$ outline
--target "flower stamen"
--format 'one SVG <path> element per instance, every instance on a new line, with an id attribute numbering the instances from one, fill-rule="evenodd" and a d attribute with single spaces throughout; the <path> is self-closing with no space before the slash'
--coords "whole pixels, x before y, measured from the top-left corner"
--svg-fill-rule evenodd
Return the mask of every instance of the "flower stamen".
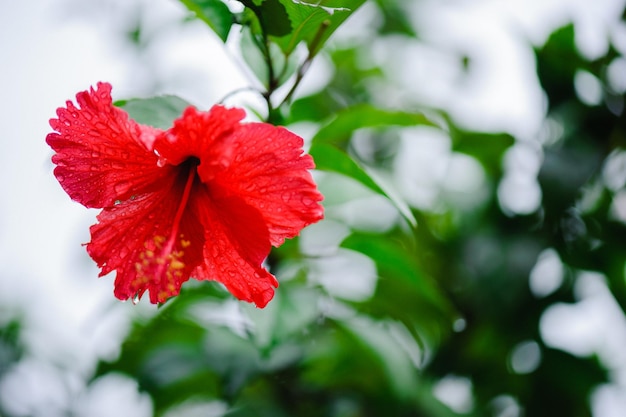
<path id="1" fill-rule="evenodd" d="M 186 264 L 183 260 L 184 250 L 192 244 L 183 234 L 179 234 L 180 224 L 191 194 L 193 183 L 195 179 L 197 162 L 193 161 L 189 163 L 189 170 L 177 210 L 174 216 L 169 237 L 158 235 L 144 244 L 146 250 L 139 254 L 140 261 L 135 264 L 138 280 L 147 283 L 153 281 L 161 289 L 156 296 L 159 303 L 178 291 Z M 175 250 L 177 243 L 181 249 Z"/>

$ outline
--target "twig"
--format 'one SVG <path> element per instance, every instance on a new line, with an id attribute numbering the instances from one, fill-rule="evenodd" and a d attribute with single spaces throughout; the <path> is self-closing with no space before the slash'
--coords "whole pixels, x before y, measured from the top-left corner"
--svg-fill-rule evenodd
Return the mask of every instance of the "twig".
<path id="1" fill-rule="evenodd" d="M 258 94 L 263 97 L 265 93 L 262 91 L 256 88 L 249 86 L 248 87 L 244 87 L 238 88 L 228 93 L 220 99 L 217 103 L 220 104 L 224 104 L 225 101 L 235 95 L 244 92 L 248 91 L 257 93 Z"/>

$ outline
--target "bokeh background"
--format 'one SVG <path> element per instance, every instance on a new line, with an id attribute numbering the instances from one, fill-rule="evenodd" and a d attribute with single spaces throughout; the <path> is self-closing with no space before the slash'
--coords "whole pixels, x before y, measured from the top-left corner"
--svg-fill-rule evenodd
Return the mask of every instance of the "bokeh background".
<path id="1" fill-rule="evenodd" d="M 180 297 L 159 310 L 143 301 L 135 305 L 114 300 L 111 277 L 96 279 L 98 271 L 82 247 L 97 213 L 70 201 L 52 175 L 51 152 L 44 140 L 57 107 L 100 80 L 113 83 L 115 100 L 173 93 L 204 109 L 228 96 L 227 103 L 262 111 L 263 103 L 255 94 L 232 91 L 259 84 L 239 47 L 241 36 L 235 29 L 226 45 L 176 0 L 35 0 L 0 3 L 0 128 L 3 151 L 0 156 L 0 416 L 246 416 L 576 416 L 617 417 L 626 415 L 626 172 L 624 95 L 626 88 L 626 26 L 623 0 L 478 1 L 368 0 L 334 36 L 314 62 L 283 121 L 310 144 L 321 129 L 337 139 L 335 145 L 393 189 L 400 207 L 407 207 L 419 225 L 414 231 L 391 200 L 350 178 L 321 169 L 315 174 L 325 198 L 326 218 L 274 253 L 267 263 L 282 281 L 275 300 L 263 311 L 235 301 L 216 284 L 188 284 Z M 381 118 L 359 105 L 426 114 L 437 126 L 407 122 L 407 116 Z M 336 114 L 353 114 L 349 134 L 332 124 Z M 234 11 L 242 5 L 226 1 Z"/>

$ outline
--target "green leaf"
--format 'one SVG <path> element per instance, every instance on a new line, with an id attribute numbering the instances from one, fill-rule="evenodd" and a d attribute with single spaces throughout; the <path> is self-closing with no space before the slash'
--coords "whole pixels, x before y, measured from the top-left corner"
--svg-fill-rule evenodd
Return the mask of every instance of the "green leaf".
<path id="1" fill-rule="evenodd" d="M 401 214 L 409 223 L 413 227 L 417 227 L 417 222 L 408 205 L 401 199 L 396 196 L 394 192 L 379 179 L 376 181 L 372 178 L 373 172 L 368 172 L 363 168 L 357 164 L 355 160 L 342 150 L 332 145 L 323 143 L 314 143 L 310 148 L 309 152 L 314 159 L 317 169 L 340 173 L 349 177 L 361 183 L 375 192 L 389 198 L 394 204 Z"/>
<path id="2" fill-rule="evenodd" d="M 497 178 L 501 175 L 502 169 L 502 158 L 506 150 L 514 144 L 515 140 L 511 135 L 504 133 L 493 133 L 471 132 L 459 129 L 450 124 L 450 134 L 453 144 L 453 151 L 458 152 L 474 157 L 483 166 L 487 173 Z"/>
<path id="3" fill-rule="evenodd" d="M 279 36 L 277 37 L 288 35 L 292 30 L 291 22 L 284 5 L 278 0 L 266 0 L 259 4 L 249 0 L 242 0 L 241 2 L 247 7 L 253 11 L 259 20 L 262 30 L 267 35 Z"/>
<path id="4" fill-rule="evenodd" d="M 261 50 L 253 32 L 251 27 L 245 26 L 242 28 L 240 46 L 242 56 L 248 67 L 262 84 L 267 88 L 269 79 L 269 73 L 266 59 Z"/>
<path id="5" fill-rule="evenodd" d="M 227 6 L 220 0 L 180 0 L 189 10 L 195 13 L 197 17 L 206 23 L 220 38 L 225 43 L 234 21 L 234 17 Z"/>
<path id="6" fill-rule="evenodd" d="M 392 232 L 383 238 L 379 235 L 354 232 L 341 243 L 342 247 L 360 252 L 369 257 L 375 262 L 380 276 L 376 297 L 369 301 L 372 305 L 385 306 L 381 310 L 387 314 L 394 311 L 393 317 L 400 319 L 415 318 L 422 322 L 420 327 L 424 328 L 434 323 L 435 331 L 440 331 L 441 327 L 452 321 L 453 309 L 448 300 L 435 281 L 423 272 L 416 261 L 419 256 L 416 247 L 406 240 L 405 236 L 397 232 Z M 401 299 L 413 300 L 407 303 L 398 303 Z M 419 320 L 420 317 L 428 317 L 427 320 Z"/>
<path id="7" fill-rule="evenodd" d="M 379 34 L 398 34 L 416 38 L 417 35 L 410 20 L 410 15 L 402 8 L 401 4 L 407 4 L 402 0 L 375 0 L 384 16 L 383 23 L 379 30 Z"/>
<path id="8" fill-rule="evenodd" d="M 434 122 L 430 121 L 424 114 L 390 110 L 380 109 L 367 104 L 359 104 L 339 112 L 334 119 L 320 130 L 313 139 L 314 143 L 318 142 L 329 143 L 345 146 L 355 131 L 362 128 L 368 128 L 390 126 L 402 126 L 406 127 L 419 125 L 432 126 L 438 126 Z"/>
<path id="9" fill-rule="evenodd" d="M 354 131 L 363 128 L 390 126 L 414 126 L 418 125 L 437 126 L 421 113 L 412 113 L 380 109 L 366 104 L 360 104 L 344 110 L 337 114 L 332 121 L 319 130 L 312 140 L 311 154 L 314 158 L 319 169 L 337 172 L 351 177 L 376 192 L 389 198 L 395 205 L 403 216 L 414 228 L 417 224 L 416 220 L 409 207 L 380 176 L 377 172 L 370 168 L 360 165 L 344 151 Z"/>
<path id="10" fill-rule="evenodd" d="M 262 40 L 255 34 L 253 29 L 248 26 L 243 26 L 240 45 L 242 56 L 248 67 L 262 84 L 267 88 L 269 87 L 269 72 L 267 63 L 267 59 L 259 45 Z M 295 56 L 286 57 L 276 44 L 270 42 L 269 47 L 270 58 L 272 62 L 272 67 L 275 71 L 274 76 L 279 85 L 283 83 L 293 75 L 297 69 L 297 60 Z"/>
<path id="11" fill-rule="evenodd" d="M 384 194 L 384 192 L 371 178 L 348 154 L 334 146 L 326 144 L 321 143 L 312 145 L 309 151 L 310 155 L 314 158 L 315 164 L 317 169 L 335 172 L 343 174 L 356 180 L 379 194 Z"/>
<path id="12" fill-rule="evenodd" d="M 21 359 L 24 353 L 24 348 L 21 336 L 23 324 L 18 318 L 14 318 L 5 323 L 4 320 L 6 318 L 1 316 L 6 312 L 0 309 L 0 378 L 16 363 Z"/>
<path id="13" fill-rule="evenodd" d="M 306 42 L 311 54 L 317 53 L 332 34 L 355 10 L 363 4 L 365 0 L 303 0 L 296 2 L 289 0 L 280 0 L 286 11 L 291 24 L 291 32 L 273 39 L 281 48 L 286 55 L 290 55 L 300 42 Z"/>
<path id="14" fill-rule="evenodd" d="M 294 123 L 302 121 L 316 121 L 323 120 L 342 109 L 342 104 L 338 102 L 333 91 L 327 87 L 319 92 L 296 100 L 291 105 L 289 111 L 289 122 Z"/>
<path id="15" fill-rule="evenodd" d="M 171 127 L 172 123 L 176 118 L 180 117 L 184 109 L 192 104 L 176 96 L 160 96 L 155 98 L 125 100 L 115 102 L 114 104 L 129 113 L 130 117 L 139 123 L 162 129 L 166 129 Z"/>

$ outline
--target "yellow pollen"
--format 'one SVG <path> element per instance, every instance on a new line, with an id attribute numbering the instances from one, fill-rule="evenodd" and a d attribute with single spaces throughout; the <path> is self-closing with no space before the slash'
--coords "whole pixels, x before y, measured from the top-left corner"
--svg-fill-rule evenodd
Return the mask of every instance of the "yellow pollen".
<path id="1" fill-rule="evenodd" d="M 163 236 L 155 236 L 153 239 L 155 243 L 156 248 L 161 249 L 162 249 L 163 245 L 163 244 L 166 240 L 167 239 Z"/>
<path id="2" fill-rule="evenodd" d="M 182 262 L 178 260 L 172 260 L 170 264 L 170 267 L 177 270 L 182 269 L 185 267 L 185 264 Z"/>
<path id="3" fill-rule="evenodd" d="M 178 245 L 160 234 L 147 240 L 144 244 L 144 250 L 138 254 L 138 262 L 135 263 L 136 274 L 136 285 L 140 285 L 156 284 L 159 288 L 159 298 L 165 299 L 175 293 L 185 272 L 186 264 L 183 260 L 185 253 L 184 249 L 191 246 L 191 241 L 184 238 L 184 234 L 180 234 L 178 240 Z"/>

